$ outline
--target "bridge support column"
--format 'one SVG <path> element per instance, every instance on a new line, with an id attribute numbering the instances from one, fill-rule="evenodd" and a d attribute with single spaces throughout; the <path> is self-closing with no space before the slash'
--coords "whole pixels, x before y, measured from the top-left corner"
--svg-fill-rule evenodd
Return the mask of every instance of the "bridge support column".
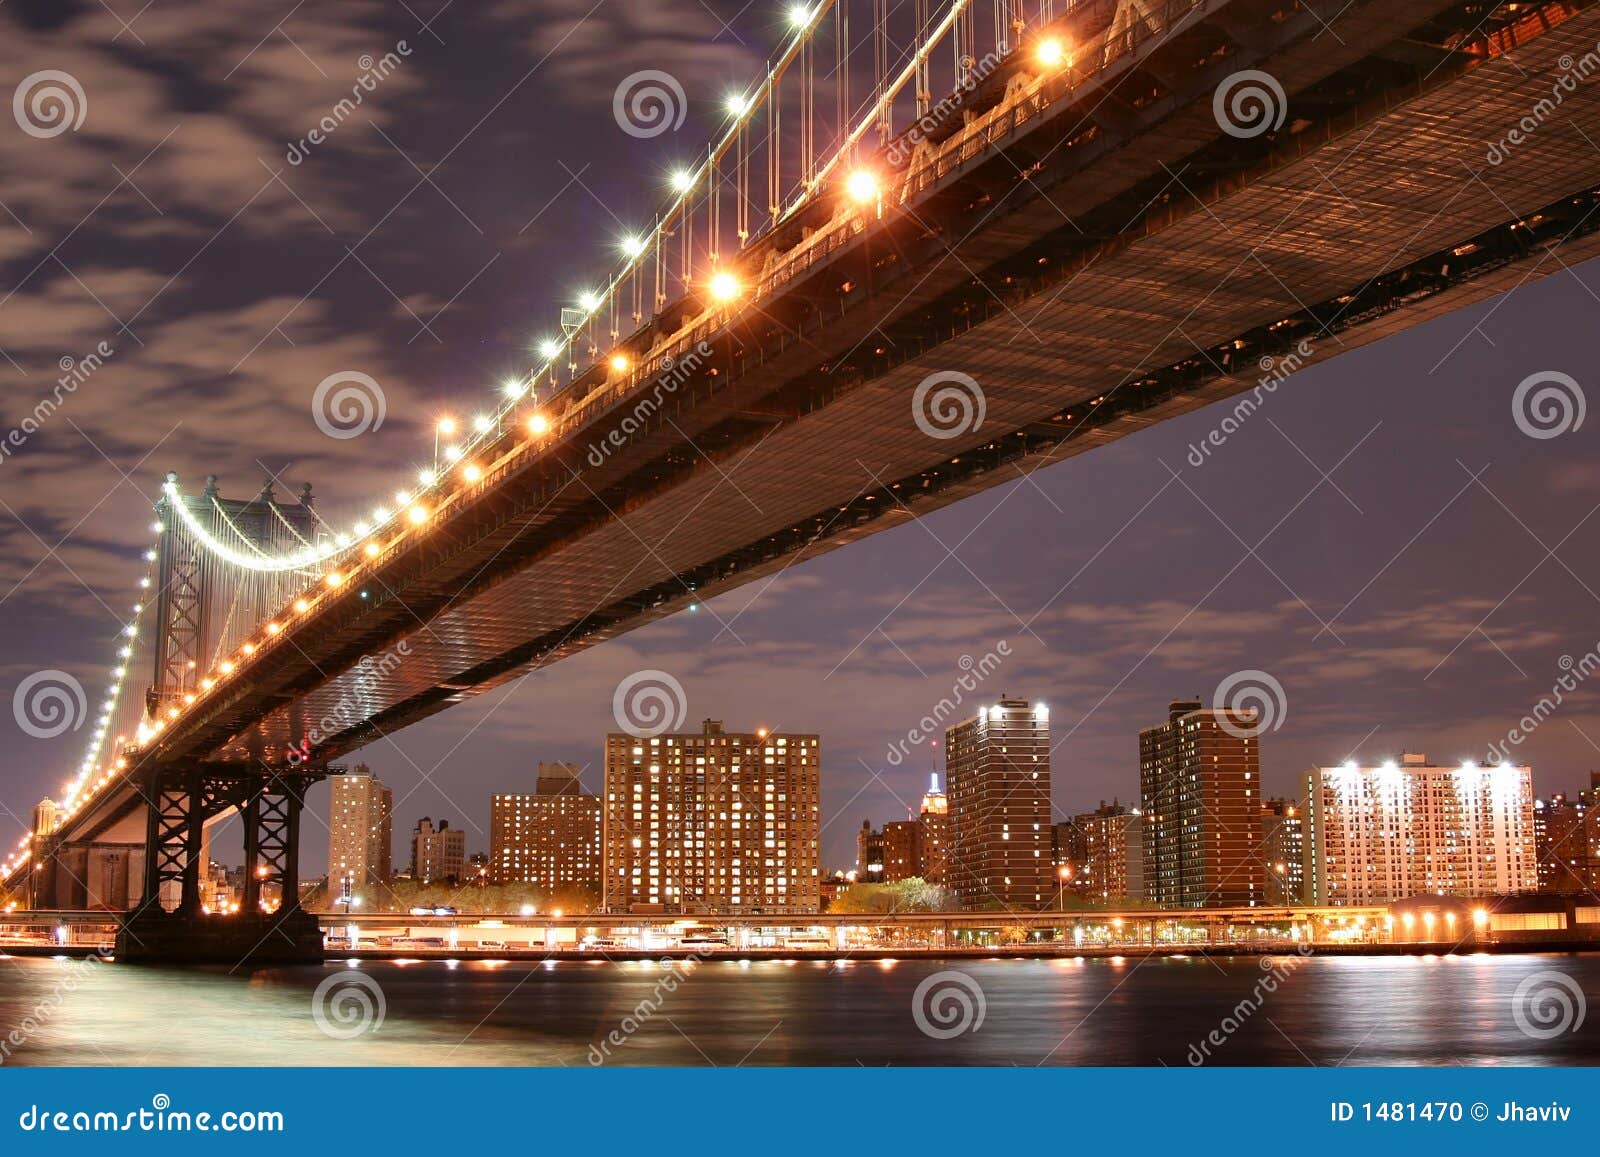
<path id="1" fill-rule="evenodd" d="M 151 790 L 144 895 L 138 907 L 124 917 L 115 948 L 118 959 L 137 963 L 224 964 L 247 967 L 319 962 L 324 958 L 320 923 L 300 907 L 298 884 L 298 835 L 305 790 L 325 772 L 304 770 L 264 772 L 219 765 L 162 770 Z M 243 820 L 246 859 L 244 892 L 237 913 L 203 912 L 199 896 L 206 820 L 236 808 Z"/>

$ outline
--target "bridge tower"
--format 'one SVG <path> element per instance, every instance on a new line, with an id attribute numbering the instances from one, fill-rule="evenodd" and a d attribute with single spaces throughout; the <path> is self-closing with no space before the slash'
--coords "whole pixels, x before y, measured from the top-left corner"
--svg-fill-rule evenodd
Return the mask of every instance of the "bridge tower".
<path id="1" fill-rule="evenodd" d="M 316 920 L 300 908 L 298 894 L 299 825 L 307 789 L 326 773 L 326 769 L 229 762 L 198 762 L 152 767 L 145 793 L 142 894 L 125 917 L 117 941 L 117 957 L 134 962 L 295 963 L 322 959 L 322 937 Z M 165 495 L 155 510 L 161 526 L 156 561 L 157 596 L 152 678 L 143 703 L 147 718 L 156 717 L 192 690 L 199 677 L 305 584 L 305 574 L 295 571 L 268 573 L 235 566 L 202 545 L 202 532 L 245 553 L 283 555 L 316 542 L 318 527 L 310 485 L 303 486 L 295 503 L 279 502 L 270 481 L 250 500 L 223 499 L 213 474 L 199 496 Z M 202 906 L 202 879 L 209 866 L 208 826 L 237 815 L 244 836 L 245 882 L 237 913 L 207 913 Z"/>
<path id="2" fill-rule="evenodd" d="M 318 527 L 310 484 L 304 484 L 295 503 L 279 503 L 270 480 L 255 497 L 244 500 L 221 498 L 217 476 L 209 475 L 202 494 L 190 496 L 164 494 L 155 509 L 162 528 L 156 549 L 156 629 L 152 681 L 146 695 L 146 711 L 152 716 L 194 688 L 197 678 L 263 617 L 273 612 L 303 584 L 306 575 L 297 571 L 262 573 L 231 566 L 203 547 L 193 526 L 243 552 L 280 555 L 317 541 Z M 174 507 L 182 502 L 187 518 Z"/>

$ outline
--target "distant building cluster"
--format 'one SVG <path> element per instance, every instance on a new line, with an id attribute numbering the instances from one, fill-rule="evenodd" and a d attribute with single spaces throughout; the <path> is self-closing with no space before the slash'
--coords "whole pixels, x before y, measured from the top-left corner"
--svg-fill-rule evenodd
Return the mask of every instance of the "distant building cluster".
<path id="1" fill-rule="evenodd" d="M 931 773 L 929 790 L 924 794 L 916 819 L 886 822 L 881 829 L 874 829 L 870 820 L 864 822 L 857 836 L 857 880 L 869 883 L 896 882 L 917 877 L 941 886 L 946 883 L 948 858 L 951 841 L 948 796 L 940 789 L 938 773 Z"/>
<path id="2" fill-rule="evenodd" d="M 529 885 L 548 896 L 578 896 L 618 915 L 807 914 L 852 886 L 923 880 L 964 909 L 1039 910 L 1053 907 L 1139 905 L 1167 908 L 1380 905 L 1421 897 L 1600 892 L 1600 772 L 1578 796 L 1536 799 L 1528 765 L 1435 764 L 1419 753 L 1306 771 L 1300 800 L 1263 796 L 1259 740 L 1250 715 L 1176 699 L 1162 721 L 1138 732 L 1138 802 L 1113 801 L 1060 821 L 1053 811 L 1049 712 L 1042 703 L 1003 695 L 945 731 L 945 784 L 934 770 L 928 789 L 903 818 L 859 827 L 854 870 L 823 876 L 820 738 L 808 733 L 732 732 L 710 719 L 697 731 L 643 737 L 615 732 L 606 737 L 601 791 L 588 792 L 574 763 L 539 763 L 533 791 L 492 796 L 488 853 L 467 857 L 463 829 L 425 816 L 411 832 L 407 876 L 420 883 Z M 329 902 L 349 902 L 390 884 L 393 794 L 364 764 L 333 778 L 329 855 Z M 34 811 L 37 830 L 55 824 L 55 806 L 46 800 Z M 225 907 L 230 883 L 220 874 L 210 892 Z"/>
<path id="3" fill-rule="evenodd" d="M 1600 891 L 1600 772 L 1577 798 L 1534 799 L 1531 768 L 1523 764 L 1434 766 L 1421 754 L 1402 753 L 1368 767 L 1352 763 L 1309 771 L 1302 800 L 1263 796 L 1254 716 L 1181 699 L 1170 703 L 1166 720 L 1139 732 L 1139 804 L 1127 807 L 1117 800 L 1060 822 L 1051 816 L 1048 715 L 1042 707 L 1002 696 L 999 704 L 946 731 L 951 839 L 946 874 L 965 907 L 1037 908 L 1073 904 L 1141 904 L 1169 908 L 1387 904 L 1422 895 L 1480 896 Z M 905 855 L 907 820 L 874 828 L 869 820 L 860 831 L 854 879 L 890 882 L 922 871 Z"/>

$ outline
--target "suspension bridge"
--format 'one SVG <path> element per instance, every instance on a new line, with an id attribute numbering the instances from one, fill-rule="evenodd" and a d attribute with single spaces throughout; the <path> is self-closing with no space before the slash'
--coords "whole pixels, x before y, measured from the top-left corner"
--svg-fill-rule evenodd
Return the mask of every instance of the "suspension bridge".
<path id="1" fill-rule="evenodd" d="M 1575 264 L 1600 249 L 1600 121 L 1593 88 L 1600 14 L 1591 3 L 1445 3 L 1438 0 L 1039 0 L 839 0 L 798 7 L 768 73 L 728 101 L 724 127 L 697 163 L 679 170 L 656 221 L 628 240 L 603 287 L 571 303 L 525 376 L 504 385 L 480 415 L 441 427 L 437 462 L 351 526 L 329 525 L 310 496 L 225 498 L 215 482 L 192 494 L 170 475 L 156 505 L 147 571 L 86 755 L 59 804 L 0 866 L 4 882 L 38 909 L 125 911 L 118 951 L 125 959 L 258 961 L 320 959 L 321 932 L 296 901 L 298 824 L 306 790 L 341 756 L 508 680 L 729 589 L 1187 411 L 1256 387 L 1265 369 L 1328 357 Z M 222 919 L 198 910 L 206 824 L 236 812 L 242 820 L 249 886 L 240 913 Z"/>

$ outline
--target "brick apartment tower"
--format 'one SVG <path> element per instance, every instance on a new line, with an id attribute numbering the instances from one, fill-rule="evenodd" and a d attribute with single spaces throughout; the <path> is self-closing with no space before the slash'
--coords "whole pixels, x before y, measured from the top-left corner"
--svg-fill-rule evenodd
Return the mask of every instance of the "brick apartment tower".
<path id="1" fill-rule="evenodd" d="M 1206 709 L 1198 699 L 1171 702 L 1168 721 L 1140 732 L 1141 810 L 1144 814 L 1145 881 L 1147 898 L 1162 907 L 1249 906 L 1264 902 L 1264 870 L 1260 846 L 1261 808 L 1258 741 L 1247 734 L 1255 722 L 1250 714 Z"/>
<path id="2" fill-rule="evenodd" d="M 705 720 L 701 731 L 646 737 L 615 733 L 607 735 L 603 811 L 604 907 L 610 913 L 733 914 L 813 914 L 820 909 L 820 748 L 816 734 L 732 733 L 715 720 Z"/>
<path id="3" fill-rule="evenodd" d="M 490 878 L 495 883 L 522 882 L 536 885 L 551 896 L 598 893 L 601 885 L 601 798 L 583 791 L 577 767 L 571 763 L 539 763 L 534 794 L 518 793 L 494 794 L 491 799 Z"/>
<path id="4" fill-rule="evenodd" d="M 1055 878 L 1052 857 L 1050 752 L 1048 713 L 1044 705 L 1002 696 L 998 704 L 982 709 L 978 716 L 946 730 L 947 784 L 952 837 L 949 860 L 950 883 L 962 904 L 968 908 L 1041 909 L 1055 901 Z"/>

